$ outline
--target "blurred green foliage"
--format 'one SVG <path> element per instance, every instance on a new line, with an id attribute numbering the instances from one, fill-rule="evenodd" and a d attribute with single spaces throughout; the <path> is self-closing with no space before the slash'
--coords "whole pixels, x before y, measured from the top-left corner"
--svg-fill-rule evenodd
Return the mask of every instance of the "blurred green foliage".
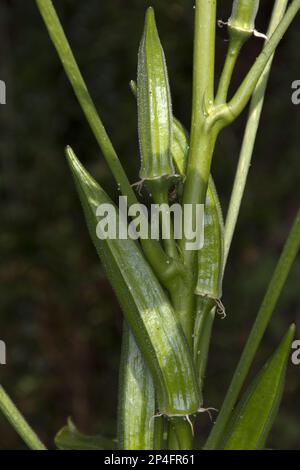
<path id="1" fill-rule="evenodd" d="M 0 366 L 1 381 L 43 440 L 52 447 L 55 433 L 71 415 L 80 430 L 90 433 L 115 434 L 118 370 L 121 335 L 121 317 L 120 310 L 91 245 L 64 156 L 64 146 L 70 143 L 91 172 L 112 195 L 117 196 L 117 190 L 71 90 L 33 1 L 3 0 L 0 4 L 0 78 L 7 83 L 7 104 L 0 107 L 0 337 L 7 343 L 7 366 Z M 227 320 L 216 320 L 207 376 L 205 405 L 219 407 L 225 391 L 299 202 L 299 144 L 300 108 L 291 104 L 291 83 L 300 75 L 300 31 L 298 18 L 279 48 L 273 68 L 248 184 L 226 274 L 223 300 L 227 310 Z M 138 179 L 139 162 L 136 125 L 136 105 L 128 86 L 128 81 L 136 76 L 137 50 L 142 29 L 145 9 L 150 3 L 144 0 L 111 0 L 107 2 L 64 0 L 55 3 L 93 97 L 132 182 Z M 162 41 L 166 53 L 176 116 L 189 128 L 192 76 L 193 2 L 185 0 L 153 0 Z M 271 448 L 299 449 L 300 410 L 299 406 L 300 368 L 290 365 L 283 404 L 270 443 Z M 221 135 L 214 159 L 213 172 L 225 213 L 228 202 L 246 117 L 244 112 L 244 117 Z M 257 369 L 274 349 L 288 324 L 294 320 L 300 326 L 299 282 L 300 260 L 294 267 L 257 361 Z M 240 59 L 234 83 L 238 84 L 254 60 L 261 45 L 260 39 L 252 39 Z M 0 416 L 0 448 L 20 449 L 25 446 Z M 216 63 L 219 74 L 226 49 L 226 30 L 218 29 Z M 272 0 L 264 0 L 260 10 L 257 29 L 265 31 Z M 199 438 L 201 442 L 212 423 L 205 415 L 200 415 Z M 230 14 L 232 0 L 220 1 L 219 18 L 226 20 Z"/>

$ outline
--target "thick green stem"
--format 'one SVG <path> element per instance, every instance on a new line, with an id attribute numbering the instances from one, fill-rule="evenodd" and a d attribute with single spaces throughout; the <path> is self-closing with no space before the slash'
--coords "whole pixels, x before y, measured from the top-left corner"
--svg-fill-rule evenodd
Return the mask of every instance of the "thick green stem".
<path id="1" fill-rule="evenodd" d="M 297 214 L 281 255 L 276 267 L 257 316 L 238 364 L 215 425 L 212 430 L 205 447 L 207 449 L 216 449 L 220 444 L 221 439 L 229 418 L 238 398 L 240 392 L 266 329 L 272 315 L 293 263 L 298 253 L 300 244 L 300 209 Z"/>
<path id="2" fill-rule="evenodd" d="M 265 93 L 272 64 L 273 56 L 272 56 L 259 81 L 254 91 L 250 106 L 248 119 L 245 131 L 238 164 L 226 219 L 224 239 L 224 256 L 225 260 L 224 265 L 226 264 L 234 232 L 236 225 L 241 203 L 245 188 L 254 147 L 264 101 Z M 275 4 L 267 35 L 269 37 L 272 35 L 283 16 L 287 6 L 288 0 L 277 0 Z"/>
<path id="3" fill-rule="evenodd" d="M 31 450 L 46 450 L 46 448 L 32 429 L 19 411 L 4 390 L 2 386 L 0 386 L 0 409 L 10 423 L 22 439 L 28 446 Z"/>
<path id="4" fill-rule="evenodd" d="M 154 450 L 162 450 L 164 447 L 164 432 L 167 418 L 162 416 L 155 418 L 154 427 Z"/>
<path id="5" fill-rule="evenodd" d="M 206 107 L 212 106 L 214 95 L 214 72 L 215 50 L 216 6 L 216 0 L 196 0 L 195 7 L 195 26 L 193 80 L 193 94 L 191 128 L 190 148 L 183 197 L 183 210 L 185 204 L 199 204 L 205 202 L 206 193 L 215 138 L 212 133 L 206 135 L 203 131 L 207 112 Z M 185 331 L 188 335 L 188 340 L 192 345 L 192 337 L 194 314 L 194 291 L 192 282 L 190 288 L 184 293 L 185 299 L 181 296 L 177 301 L 176 310 L 186 325 Z M 188 429 L 189 423 L 179 418 L 174 426 L 180 448 L 185 449 L 192 449 L 193 433 Z M 194 274 L 193 266 L 196 259 L 196 252 L 185 250 L 185 236 L 184 232 L 181 247 L 185 264 Z"/>
<path id="6" fill-rule="evenodd" d="M 180 447 L 178 442 L 176 433 L 174 427 L 170 421 L 168 423 L 168 433 L 167 446 L 168 450 L 180 450 Z"/>
<path id="7" fill-rule="evenodd" d="M 194 131 L 198 131 L 205 118 L 205 114 L 203 108 L 203 103 L 205 98 L 208 102 L 213 101 L 214 95 L 214 74 L 215 52 L 215 39 L 216 17 L 216 0 L 196 0 L 195 5 L 195 25 L 194 48 L 193 77 L 193 93 L 192 122 L 191 137 Z"/>
<path id="8" fill-rule="evenodd" d="M 202 130 L 200 134 L 194 139 L 194 143 L 196 150 L 190 153 L 187 171 L 186 181 L 184 189 L 183 200 L 183 204 L 205 204 L 206 195 L 211 166 L 212 158 L 215 146 L 217 135 L 216 131 L 205 132 Z M 194 267 L 197 252 L 194 250 L 185 250 L 186 240 L 183 236 L 182 245 L 182 251 L 184 254 L 184 263 L 191 269 L 195 268 Z"/>
<path id="9" fill-rule="evenodd" d="M 193 82 L 193 95 L 190 146 L 187 169 L 186 180 L 184 187 L 183 204 L 191 204 L 204 203 L 205 199 L 210 169 L 212 152 L 214 145 L 214 140 L 211 134 L 204 133 L 204 126 L 207 114 L 207 107 L 212 106 L 214 95 L 214 71 L 215 49 L 216 7 L 216 0 L 197 0 L 195 7 L 195 28 L 194 51 Z M 185 251 L 185 241 L 184 239 L 182 248 L 185 253 L 185 262 L 191 266 L 195 258 L 195 252 L 190 251 Z"/>
<path id="10" fill-rule="evenodd" d="M 188 422 L 186 418 L 175 417 L 170 419 L 170 427 L 169 431 L 171 434 L 169 437 L 168 443 L 170 446 L 175 444 L 179 445 L 177 449 L 171 449 L 174 450 L 193 450 L 193 433 L 192 426 L 190 422 Z"/>

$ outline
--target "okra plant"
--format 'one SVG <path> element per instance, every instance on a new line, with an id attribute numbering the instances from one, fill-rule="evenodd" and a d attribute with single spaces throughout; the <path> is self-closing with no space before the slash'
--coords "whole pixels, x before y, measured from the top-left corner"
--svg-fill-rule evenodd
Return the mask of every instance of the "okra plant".
<path id="1" fill-rule="evenodd" d="M 217 20 L 217 0 L 195 0 L 193 83 L 190 133 L 185 129 L 173 113 L 167 66 L 157 27 L 153 8 L 148 8 L 138 53 L 137 76 L 129 85 L 136 102 L 141 164 L 138 184 L 130 183 L 88 91 L 51 0 L 36 0 L 36 4 L 80 105 L 116 182 L 129 206 L 137 205 L 143 222 L 147 219 L 141 204 L 142 190 L 147 191 L 154 204 L 162 208 L 158 218 L 160 224 L 158 237 L 151 237 L 151 225 L 147 227 L 147 237 L 142 237 L 137 219 L 126 218 L 98 183 L 81 164 L 71 147 L 66 148 L 66 157 L 78 194 L 91 238 L 124 313 L 123 333 L 119 381 L 118 425 L 115 440 L 102 436 L 86 436 L 80 433 L 71 421 L 56 435 L 55 442 L 58 449 L 191 449 L 199 447 L 193 431 L 196 421 L 215 406 L 205 392 L 205 376 L 214 319 L 230 317 L 222 303 L 222 282 L 245 187 L 273 56 L 280 41 L 300 9 L 300 0 L 275 0 L 268 30 L 265 36 L 255 30 L 255 21 L 259 8 L 259 0 L 234 0 L 228 22 Z M 213 425 L 204 447 L 208 449 L 264 449 L 277 412 L 284 388 L 285 374 L 296 326 L 290 326 L 277 349 L 245 392 L 241 392 L 298 250 L 300 241 L 300 211 L 298 211 L 228 389 L 222 406 Z M 224 222 L 221 206 L 211 172 L 211 166 L 215 145 L 220 133 L 238 118 L 249 103 L 249 113 L 228 211 Z M 0 409 L 31 449 L 46 449 L 4 390 L 0 387 Z M 236 90 L 229 96 L 232 74 L 246 41 L 261 41 L 261 52 Z M 203 245 L 190 250 L 191 239 L 185 229 L 177 239 L 171 229 L 169 238 L 163 236 L 167 221 L 175 223 L 171 208 L 174 201 L 182 208 L 183 220 L 189 220 L 194 234 L 204 232 Z M 118 229 L 131 227 L 136 237 L 105 237 L 99 228 L 99 207 L 104 205 L 114 208 Z M 228 29 L 228 48 L 221 75 L 217 81 L 214 71 L 216 29 L 219 25 Z M 198 224 L 197 211 L 199 206 L 204 207 L 203 225 Z"/>

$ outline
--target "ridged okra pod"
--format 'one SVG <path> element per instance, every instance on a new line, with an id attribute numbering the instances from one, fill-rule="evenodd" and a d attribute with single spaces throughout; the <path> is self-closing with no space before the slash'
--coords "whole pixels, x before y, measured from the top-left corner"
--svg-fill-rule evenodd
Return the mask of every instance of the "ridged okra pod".
<path id="1" fill-rule="evenodd" d="M 212 327 L 214 318 L 216 305 L 219 312 L 225 316 L 225 310 L 220 300 L 222 293 L 222 285 L 224 261 L 224 225 L 221 207 L 214 183 L 210 176 L 207 192 L 205 206 L 204 233 L 204 245 L 198 253 L 198 278 L 195 292 L 198 296 L 197 301 L 197 307 L 194 330 L 194 358 L 198 375 L 200 390 L 202 390 L 206 367 Z"/>
<path id="2" fill-rule="evenodd" d="M 223 264 L 224 262 L 224 226 L 221 208 L 219 200 L 214 183 L 211 177 L 210 178 L 206 197 L 205 208 L 204 235 L 204 246 L 198 253 L 198 278 L 195 293 L 202 296 L 217 300 L 221 298 L 222 292 Z"/>
<path id="3" fill-rule="evenodd" d="M 101 240 L 96 233 L 98 221 L 96 214 L 98 207 L 105 204 L 114 209 L 114 204 L 103 190 L 81 165 L 72 150 L 67 148 L 67 157 L 75 182 L 84 211 L 90 234 L 106 272 L 109 280 L 115 291 L 125 316 L 126 320 L 132 331 L 138 346 L 152 375 L 156 390 L 158 413 L 170 416 L 194 414 L 199 407 L 199 390 L 191 352 L 181 326 L 167 296 L 141 252 L 137 244 L 129 238 L 123 239 L 107 237 Z M 116 222 L 121 223 L 119 215 Z"/>
<path id="4" fill-rule="evenodd" d="M 198 253 L 198 275 L 196 289 L 197 298 L 196 303 L 196 312 L 194 328 L 194 359 L 200 387 L 201 399 L 202 401 L 202 388 L 206 367 L 211 334 L 215 313 L 215 307 L 217 302 L 218 304 L 222 293 L 222 283 L 224 259 L 224 225 L 220 202 L 217 193 L 212 177 L 210 176 L 208 186 L 205 208 L 204 231 L 204 245 Z M 189 148 L 188 133 L 177 119 L 173 117 L 173 133 L 172 156 L 176 167 L 178 171 L 184 179 Z"/>
<path id="5" fill-rule="evenodd" d="M 196 312 L 194 328 L 194 359 L 200 387 L 201 399 L 202 401 L 202 387 L 205 374 L 208 353 L 216 303 L 218 303 L 222 293 L 222 281 L 224 265 L 224 225 L 220 202 L 217 193 L 212 177 L 209 178 L 205 208 L 204 231 L 204 246 L 198 253 L 198 275 L 196 289 L 197 298 L 196 303 Z M 185 173 L 189 147 L 189 137 L 187 132 L 179 121 L 173 117 L 173 133 L 172 156 L 175 166 L 184 179 Z"/>
<path id="6" fill-rule="evenodd" d="M 172 118 L 172 131 L 171 154 L 173 164 L 179 175 L 176 174 L 176 178 L 180 176 L 182 179 L 184 178 L 187 161 L 188 150 L 189 150 L 188 134 L 186 130 L 177 118 L 174 115 Z M 131 80 L 129 85 L 133 95 L 137 98 L 137 85 L 135 81 Z"/>
<path id="7" fill-rule="evenodd" d="M 119 382 L 119 399 L 118 422 L 118 447 L 121 449 L 140 450 L 144 449 L 149 450 L 154 449 L 155 442 L 154 435 L 154 429 L 156 422 L 153 418 L 156 412 L 155 405 L 155 392 L 152 377 L 133 336 L 126 322 L 124 322 L 123 329 L 122 347 Z"/>
<path id="8" fill-rule="evenodd" d="M 220 299 L 222 292 L 222 285 L 224 258 L 224 222 L 220 203 L 213 179 L 210 175 L 205 205 L 204 232 L 204 245 L 198 253 L 198 274 L 195 292 L 198 295 L 216 300 Z M 172 145 L 172 157 L 176 167 L 184 179 L 187 158 L 189 146 L 188 141 L 188 134 L 178 120 L 174 118 L 173 123 L 173 132 L 176 137 L 176 145 Z"/>
<path id="9" fill-rule="evenodd" d="M 285 382 L 286 371 L 290 355 L 291 347 L 295 334 L 295 325 L 291 325 L 288 331 L 275 352 L 255 378 L 236 407 L 227 426 L 223 436 L 225 443 L 220 447 L 226 450 L 263 450 L 266 446 L 266 442 L 278 412 L 283 393 Z"/>
<path id="10" fill-rule="evenodd" d="M 149 8 L 146 14 L 145 25 L 143 34 L 139 49 L 138 58 L 137 89 L 138 119 L 138 124 L 141 159 L 140 179 L 144 182 L 151 192 L 155 192 L 155 187 L 161 187 L 162 183 L 166 188 L 173 183 L 176 178 L 176 174 L 171 155 L 172 131 L 172 118 L 171 99 L 165 57 L 160 41 L 156 25 L 153 8 Z"/>

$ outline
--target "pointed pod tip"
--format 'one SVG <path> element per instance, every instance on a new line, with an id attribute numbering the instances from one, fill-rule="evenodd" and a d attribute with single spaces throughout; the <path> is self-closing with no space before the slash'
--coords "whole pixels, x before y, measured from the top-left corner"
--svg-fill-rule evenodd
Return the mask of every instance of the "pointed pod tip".
<path id="1" fill-rule="evenodd" d="M 295 323 L 292 323 L 289 328 L 288 330 L 288 334 L 293 338 L 295 334 L 296 330 L 296 326 Z"/>
<path id="2" fill-rule="evenodd" d="M 290 339 L 294 337 L 296 329 L 296 326 L 293 322 L 289 327 L 284 337 L 284 339 Z"/>
<path id="3" fill-rule="evenodd" d="M 65 151 L 66 155 L 69 155 L 74 153 L 70 145 L 68 145 L 65 147 Z"/>
<path id="4" fill-rule="evenodd" d="M 277 350 L 277 353 L 290 347 L 291 344 L 294 338 L 296 330 L 296 326 L 295 324 L 291 324 L 288 329 L 283 338 Z"/>
<path id="5" fill-rule="evenodd" d="M 149 6 L 146 11 L 146 15 L 150 15 L 154 16 L 154 8 L 151 6 Z"/>
<path id="6" fill-rule="evenodd" d="M 67 145 L 65 148 L 65 153 L 68 159 L 72 160 L 77 159 L 76 156 L 75 152 L 74 151 L 70 145 Z"/>
<path id="7" fill-rule="evenodd" d="M 147 10 L 146 13 L 146 22 L 145 22 L 148 27 L 156 26 L 155 15 L 155 13 L 153 7 L 150 6 Z"/>
<path id="8" fill-rule="evenodd" d="M 68 429 L 72 432 L 74 432 L 78 431 L 77 428 L 74 423 L 72 417 L 69 416 L 67 419 L 67 425 Z M 72 147 L 67 146 L 70 148 Z"/>
<path id="9" fill-rule="evenodd" d="M 67 145 L 65 148 L 65 154 L 68 161 L 71 166 L 74 166 L 77 162 L 78 164 L 78 160 L 74 151 L 71 146 Z"/>
<path id="10" fill-rule="evenodd" d="M 137 85 L 135 81 L 133 80 L 132 79 L 129 83 L 130 88 L 134 96 L 137 96 Z"/>

